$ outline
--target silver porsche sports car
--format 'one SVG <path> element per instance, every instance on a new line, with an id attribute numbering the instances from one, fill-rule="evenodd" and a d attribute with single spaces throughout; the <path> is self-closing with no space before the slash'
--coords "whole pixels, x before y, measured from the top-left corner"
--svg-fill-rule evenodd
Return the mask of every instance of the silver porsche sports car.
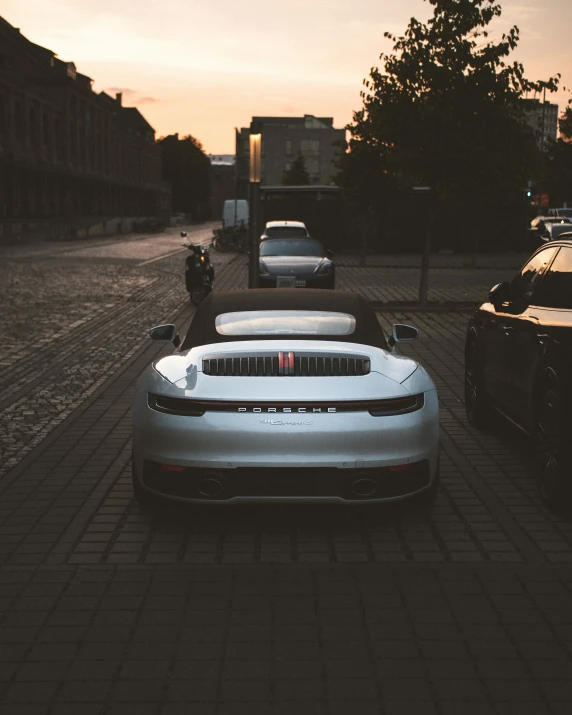
<path id="1" fill-rule="evenodd" d="M 351 292 L 310 289 L 263 289 L 213 293 L 201 303 L 182 343 L 173 324 L 151 329 L 153 340 L 175 343 L 175 353 L 157 360 L 140 378 L 133 399 L 133 480 L 135 495 L 141 503 L 160 497 L 186 501 L 226 503 L 288 501 L 357 504 L 397 500 L 415 495 L 427 501 L 435 496 L 438 484 L 439 456 L 438 398 L 434 382 L 416 361 L 393 353 L 395 343 L 416 338 L 416 328 L 395 324 L 387 340 L 368 301 Z"/>

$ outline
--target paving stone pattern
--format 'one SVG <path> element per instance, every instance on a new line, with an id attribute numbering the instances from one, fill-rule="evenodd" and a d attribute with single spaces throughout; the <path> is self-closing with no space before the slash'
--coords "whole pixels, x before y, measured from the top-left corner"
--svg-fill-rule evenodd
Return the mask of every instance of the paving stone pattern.
<path id="1" fill-rule="evenodd" d="M 426 364 L 437 384 L 441 399 L 442 487 L 434 507 L 406 504 L 372 508 L 265 507 L 233 509 L 167 509 L 154 514 L 144 514 L 132 499 L 130 463 L 130 400 L 135 378 L 162 349 L 142 339 L 147 328 L 137 312 L 134 319 L 141 341 L 133 353 L 110 364 L 90 357 L 88 337 L 79 340 L 84 361 L 105 379 L 89 393 L 78 388 L 75 410 L 3 477 L 0 487 L 0 699 L 2 715 L 119 714 L 289 714 L 518 714 L 569 713 L 572 706 L 572 583 L 570 518 L 547 512 L 537 500 L 527 441 L 504 426 L 489 434 L 470 429 L 465 419 L 462 393 L 463 341 L 468 313 L 411 311 L 389 307 L 378 314 L 383 326 L 407 322 L 420 328 L 420 339 L 403 350 Z M 179 253 L 130 272 L 150 280 L 132 289 L 150 315 L 170 308 L 184 331 L 193 311 L 175 282 L 183 257 Z M 244 259 L 222 254 L 217 287 L 239 287 L 245 280 Z M 387 281 L 414 292 L 419 271 L 398 269 Z M 468 280 L 461 266 L 448 286 L 435 273 L 434 290 L 464 290 Z M 39 373 L 29 392 L 35 394 L 57 380 L 60 368 Z M 363 269 L 347 269 L 345 280 L 356 289 L 363 286 Z M 3 387 L 23 396 L 26 386 L 16 373 Z M 492 272 L 474 270 L 474 288 L 488 282 Z M 125 300 L 110 320 L 133 307 Z M 159 287 L 172 297 L 157 305 Z M 96 314 L 86 320 L 97 326 Z M 17 359 L 7 369 L 18 370 Z"/>
<path id="2" fill-rule="evenodd" d="M 183 283 L 185 251 L 138 269 L 134 267 L 132 258 L 117 258 L 111 264 L 102 259 L 78 262 L 77 251 L 58 252 L 34 263 L 29 260 L 30 245 L 14 257 L 15 248 L 7 252 L 8 258 L 0 263 L 0 294 L 3 298 L 0 319 L 0 478 L 59 424 L 112 374 L 133 357 L 148 340 L 148 327 L 163 322 L 189 303 Z M 217 286 L 234 285 L 235 281 L 231 265 L 236 256 L 229 254 L 215 254 L 212 259 L 220 273 Z M 203 241 L 211 235 L 210 230 L 200 230 L 190 234 Z M 140 244 L 129 241 L 127 245 L 130 249 Z"/>

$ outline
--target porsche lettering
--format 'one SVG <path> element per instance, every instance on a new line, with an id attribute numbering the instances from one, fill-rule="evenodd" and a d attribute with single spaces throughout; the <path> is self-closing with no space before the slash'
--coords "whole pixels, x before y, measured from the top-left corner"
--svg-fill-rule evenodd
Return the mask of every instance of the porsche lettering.
<path id="1" fill-rule="evenodd" d="M 337 413 L 337 407 L 238 407 L 237 410 L 240 413 L 250 412 L 255 413 Z"/>

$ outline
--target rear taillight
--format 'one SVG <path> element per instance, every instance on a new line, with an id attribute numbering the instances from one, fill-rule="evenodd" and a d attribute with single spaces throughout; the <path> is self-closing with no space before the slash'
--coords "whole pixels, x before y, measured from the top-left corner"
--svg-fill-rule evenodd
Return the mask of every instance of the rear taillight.
<path id="1" fill-rule="evenodd" d="M 399 472 L 408 471 L 415 467 L 417 465 L 413 464 L 403 464 L 399 465 L 395 465 L 387 467 L 388 471 L 393 472 Z"/>
<path id="2" fill-rule="evenodd" d="M 160 466 L 162 471 L 173 472 L 184 472 L 186 468 L 182 466 L 176 465 L 165 464 L 161 464 Z"/>
<path id="3" fill-rule="evenodd" d="M 418 410 L 422 408 L 424 404 L 424 394 L 422 393 L 417 395 L 383 400 L 378 401 L 369 408 L 369 413 L 373 416 L 388 416 L 404 414 Z"/>

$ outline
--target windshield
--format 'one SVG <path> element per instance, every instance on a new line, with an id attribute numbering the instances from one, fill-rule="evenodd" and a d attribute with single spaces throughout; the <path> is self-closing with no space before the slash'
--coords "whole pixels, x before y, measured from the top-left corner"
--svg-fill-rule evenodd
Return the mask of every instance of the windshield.
<path id="1" fill-rule="evenodd" d="M 355 330 L 357 320 L 351 314 L 322 311 L 282 310 L 272 311 L 245 311 L 219 314 L 216 318 L 215 325 L 218 334 L 230 336 L 276 335 L 302 335 L 343 336 L 352 334 Z"/>
<path id="2" fill-rule="evenodd" d="M 291 227 L 288 226 L 284 227 L 271 227 L 266 229 L 265 234 L 266 236 L 274 238 L 291 238 L 304 237 L 308 235 L 306 229 L 302 227 Z"/>
<path id="3" fill-rule="evenodd" d="M 319 242 L 312 239 L 297 239 L 277 240 L 275 239 L 263 241 L 260 246 L 260 256 L 306 256 L 323 257 L 325 254 L 323 247 Z"/>
<path id="4" fill-rule="evenodd" d="M 564 233 L 568 233 L 572 232 L 572 224 L 568 223 L 562 223 L 558 224 L 552 224 L 551 234 L 553 239 L 560 235 Z"/>
<path id="5" fill-rule="evenodd" d="M 563 209 L 558 209 L 558 214 L 561 218 L 563 216 L 565 217 L 572 218 L 572 208 L 561 208 Z"/>

